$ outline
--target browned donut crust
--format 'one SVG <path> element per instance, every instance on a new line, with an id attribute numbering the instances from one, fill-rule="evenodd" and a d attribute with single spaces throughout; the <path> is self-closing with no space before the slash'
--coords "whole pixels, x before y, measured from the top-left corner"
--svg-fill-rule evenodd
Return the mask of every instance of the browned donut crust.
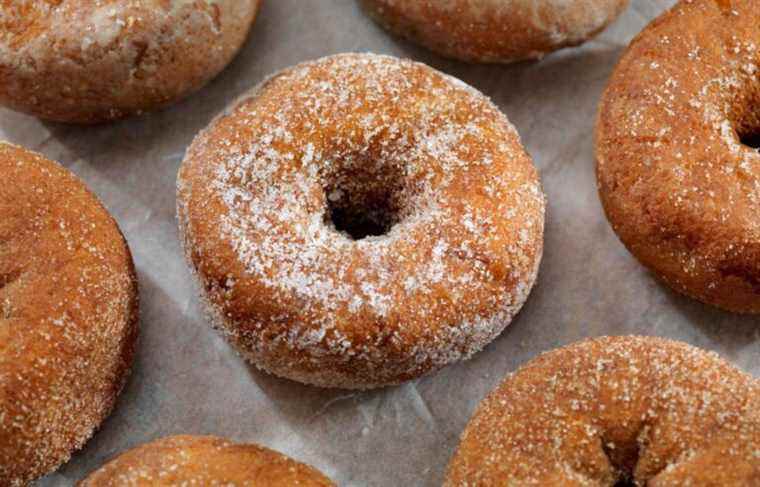
<path id="1" fill-rule="evenodd" d="M 333 483 L 316 469 L 293 460 L 277 452 L 252 444 L 235 444 L 223 439 L 209 436 L 176 436 L 155 441 L 135 448 L 115 458 L 79 483 L 77 487 L 165 486 L 192 485 L 196 486 L 231 485 L 242 487 L 289 487 L 293 486 L 316 487 L 334 487 Z"/>
<path id="2" fill-rule="evenodd" d="M 377 387 L 406 381 L 472 355 L 498 335 L 522 306 L 535 280 L 542 251 L 545 202 L 536 171 L 507 118 L 483 95 L 461 82 L 418 63 L 369 54 L 344 54 L 306 63 L 280 73 L 241 100 L 197 137 L 189 150 L 178 176 L 178 215 L 187 258 L 198 277 L 214 323 L 256 365 L 275 374 L 311 384 L 348 388 Z M 379 235 L 356 239 L 339 227 L 338 213 L 350 221 L 384 227 Z"/>
<path id="3" fill-rule="evenodd" d="M 91 123 L 116 119 L 163 107 L 197 90 L 215 76 L 229 63 L 244 41 L 257 12 L 261 0 L 0 0 L 0 103 L 10 108 L 43 118 L 62 122 Z"/>
<path id="4" fill-rule="evenodd" d="M 615 70 L 601 104 L 597 128 L 597 172 L 599 191 L 607 216 L 622 241 L 635 256 L 674 289 L 702 301 L 735 312 L 760 313 L 760 152 L 748 145 L 760 132 L 760 0 L 698 0 L 682 2 L 648 26 L 632 43 Z"/>
<path id="5" fill-rule="evenodd" d="M 449 467 L 444 486 L 549 485 L 576 486 L 612 486 L 621 481 L 654 487 L 679 486 L 699 486 L 748 487 L 760 485 L 760 383 L 713 354 L 682 343 L 658 338 L 632 337 L 605 337 L 581 342 L 541 355 L 510 376 L 482 402 L 463 435 L 461 444 Z"/>
<path id="6" fill-rule="evenodd" d="M 55 469 L 81 447 L 112 409 L 132 363 L 137 332 L 138 292 L 131 254 L 115 222 L 93 194 L 71 173 L 57 164 L 22 148 L 0 142 L 0 320 L 0 485 L 19 486 Z"/>
<path id="7" fill-rule="evenodd" d="M 530 59 L 539 59 L 549 53 L 562 48 L 579 45 L 597 34 L 618 17 L 627 5 L 628 0 L 360 0 L 370 15 L 388 30 L 418 43 L 442 55 L 464 61 L 490 63 L 506 63 Z"/>

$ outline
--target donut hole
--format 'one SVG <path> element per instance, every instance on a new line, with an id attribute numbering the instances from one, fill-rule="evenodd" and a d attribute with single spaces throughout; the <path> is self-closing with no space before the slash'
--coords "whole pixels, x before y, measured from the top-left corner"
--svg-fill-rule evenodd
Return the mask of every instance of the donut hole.
<path id="1" fill-rule="evenodd" d="M 753 87 L 751 94 L 742 105 L 735 122 L 735 128 L 740 141 L 744 145 L 753 149 L 760 149 L 760 80 L 758 80 L 757 86 Z"/>
<path id="2" fill-rule="evenodd" d="M 603 439 L 602 444 L 603 450 L 609 461 L 611 466 L 619 473 L 619 477 L 613 487 L 628 487 L 637 485 L 634 479 L 634 472 L 638 463 L 640 454 L 638 444 L 633 441 L 617 441 L 613 442 Z"/>
<path id="3" fill-rule="evenodd" d="M 739 134 L 741 143 L 744 145 L 756 150 L 760 149 L 760 128 L 757 130 Z"/>
<path id="4" fill-rule="evenodd" d="M 325 223 L 352 240 L 356 241 L 371 237 L 379 237 L 388 234 L 395 225 L 401 221 L 404 196 L 402 170 L 395 166 L 357 164 L 351 167 L 344 168 L 329 178 L 324 188 L 327 208 L 325 214 Z"/>

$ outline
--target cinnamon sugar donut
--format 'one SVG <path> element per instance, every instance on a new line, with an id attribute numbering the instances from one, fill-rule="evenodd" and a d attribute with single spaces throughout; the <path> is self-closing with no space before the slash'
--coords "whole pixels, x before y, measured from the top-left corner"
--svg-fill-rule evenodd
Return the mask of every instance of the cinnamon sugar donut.
<path id="1" fill-rule="evenodd" d="M 164 486 L 191 485 L 232 485 L 242 487 L 289 487 L 293 486 L 316 487 L 334 487 L 333 483 L 317 470 L 271 450 L 252 444 L 235 444 L 220 438 L 204 436 L 176 436 L 155 441 L 135 448 L 115 458 L 79 483 L 77 487 Z"/>
<path id="2" fill-rule="evenodd" d="M 583 486 L 644 485 L 655 487 L 694 485 L 699 486 L 749 487 L 760 485 L 760 382 L 735 368 L 714 354 L 677 342 L 656 338 L 632 337 L 608 337 L 584 341 L 539 356 L 509 377 L 483 401 L 464 433 L 458 450 L 449 467 L 444 486 L 547 485 Z"/>
<path id="3" fill-rule="evenodd" d="M 67 170 L 43 157 L 16 146 L 0 142 L 0 256 L 0 485 L 20 486 L 57 468 L 87 441 L 111 410 L 123 386 L 132 362 L 137 332 L 137 286 L 130 252 L 115 222 L 93 194 Z"/>
<path id="4" fill-rule="evenodd" d="M 540 58 L 549 53 L 562 48 L 579 45 L 597 34 L 618 17 L 627 4 L 629 0 L 361 0 L 368 14 L 389 30 L 418 43 L 444 56 L 470 62 L 503 63 Z"/>
<path id="5" fill-rule="evenodd" d="M 622 241 L 636 257 L 674 289 L 702 301 L 735 312 L 760 313 L 760 151 L 760 26 L 760 0 L 696 0 L 680 3 L 646 28 L 631 44 L 614 73 L 601 104 L 597 128 L 597 172 L 599 191 L 607 216 Z"/>
<path id="6" fill-rule="evenodd" d="M 229 63 L 245 39 L 259 7 L 260 0 L 0 0 L 0 104 L 43 118 L 61 122 L 92 123 L 115 119 L 163 107 L 198 89 L 215 76 Z"/>
<path id="7" fill-rule="evenodd" d="M 348 388 L 370 388 L 403 382 L 470 356 L 495 338 L 521 308 L 534 282 L 542 252 L 545 203 L 537 172 L 510 122 L 486 97 L 463 83 L 419 63 L 370 54 L 343 54 L 306 63 L 279 73 L 245 96 L 198 136 L 187 153 L 178 178 L 178 211 L 181 234 L 189 263 L 197 275 L 214 324 L 252 363 L 274 374 L 310 384 Z"/>

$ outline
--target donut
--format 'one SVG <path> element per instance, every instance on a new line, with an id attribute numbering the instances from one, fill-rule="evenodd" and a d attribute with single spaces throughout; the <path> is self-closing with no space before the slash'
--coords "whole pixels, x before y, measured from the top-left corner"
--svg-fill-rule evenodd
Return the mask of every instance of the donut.
<path id="1" fill-rule="evenodd" d="M 87 124 L 113 120 L 164 107 L 199 89 L 222 70 L 232 59 L 243 43 L 256 15 L 261 0 L 2 0 L 0 4 L 0 105 L 52 121 Z"/>
<path id="2" fill-rule="evenodd" d="M 760 50 L 760 0 L 697 0 L 680 3 L 649 25 L 630 45 L 615 70 L 601 101 L 596 131 L 597 178 L 600 197 L 611 226 L 632 254 L 671 288 L 708 304 L 739 313 L 760 313 L 760 151 Z"/>
<path id="3" fill-rule="evenodd" d="M 461 443 L 448 468 L 444 486 L 547 485 L 580 486 L 645 485 L 655 487 L 678 486 L 702 486 L 747 487 L 760 485 L 760 382 L 735 368 L 716 355 L 679 342 L 649 337 L 604 337 L 584 341 L 540 355 L 510 376 L 483 401 L 463 433 Z"/>
<path id="4" fill-rule="evenodd" d="M 178 174 L 178 210 L 181 240 L 213 323 L 251 363 L 275 375 L 318 386 L 363 389 L 402 383 L 474 354 L 495 338 L 522 307 L 534 282 L 542 252 L 545 202 L 537 172 L 510 122 L 487 98 L 469 86 L 420 63 L 372 54 L 342 54 L 302 64 L 280 72 L 244 96 L 197 137 L 188 151 Z"/>
<path id="5" fill-rule="evenodd" d="M 619 16 L 629 0 L 367 0 L 360 0 L 368 14 L 389 31 L 419 44 L 443 56 L 468 62 L 491 63 L 508 63 L 524 60 L 540 59 L 547 54 L 562 48 L 580 45 L 600 32 Z"/>
<path id="6" fill-rule="evenodd" d="M 277 452 L 252 444 L 236 444 L 221 438 L 206 436 L 176 436 L 158 440 L 135 448 L 115 458 L 80 482 L 77 487 L 163 486 L 192 485 L 223 485 L 253 487 L 334 487 L 333 483 L 316 469 L 293 460 Z"/>
<path id="7" fill-rule="evenodd" d="M 98 200 L 75 176 L 61 166 L 25 149 L 0 142 L 0 174 L 3 182 L 0 186 L 0 486 L 21 486 L 57 468 L 85 443 L 110 412 L 124 384 L 133 360 L 137 333 L 138 297 L 135 273 L 129 249 L 115 222 Z"/>

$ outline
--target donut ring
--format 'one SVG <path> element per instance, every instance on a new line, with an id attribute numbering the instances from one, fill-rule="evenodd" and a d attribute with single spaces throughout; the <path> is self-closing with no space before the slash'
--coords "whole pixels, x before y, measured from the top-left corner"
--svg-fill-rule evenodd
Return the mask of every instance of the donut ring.
<path id="1" fill-rule="evenodd" d="M 2 0 L 0 4 L 0 104 L 42 118 L 60 122 L 93 123 L 111 120 L 165 107 L 202 87 L 228 64 L 244 42 L 259 7 L 260 0 L 89 0 Z"/>
<path id="2" fill-rule="evenodd" d="M 539 485 L 598 486 L 604 485 L 695 486 L 719 485 L 728 487 L 755 486 L 760 480 L 760 382 L 741 372 L 714 354 L 677 342 L 656 338 L 634 337 L 606 337 L 581 342 L 541 355 L 510 376 L 482 402 L 462 437 L 462 441 L 448 469 L 445 486 Z"/>
<path id="3" fill-rule="evenodd" d="M 760 313 L 760 154 L 755 147 L 760 146 L 760 53 L 760 1 L 754 0 L 693 1 L 680 3 L 651 24 L 634 40 L 616 68 L 601 104 L 597 127 L 597 174 L 600 196 L 610 223 L 630 252 L 673 289 L 709 304 L 741 313 Z"/>
<path id="4" fill-rule="evenodd" d="M 43 157 L 16 146 L 0 142 L 0 173 L 5 184 L 0 185 L 0 485 L 21 486 L 54 470 L 82 446 L 111 411 L 131 367 L 137 333 L 138 299 L 136 279 L 129 250 L 115 222 L 93 194 L 67 170 Z"/>
<path id="5" fill-rule="evenodd" d="M 469 62 L 494 63 L 509 63 L 522 60 L 539 59 L 556 50 L 581 44 L 599 33 L 621 14 L 629 0 L 388 0 L 360 0 L 367 12 L 381 25 L 392 32 L 415 42 L 443 56 Z"/>
<path id="6" fill-rule="evenodd" d="M 80 482 L 77 487 L 166 486 L 189 485 L 230 485 L 250 487 L 289 487 L 293 486 L 316 487 L 334 487 L 333 483 L 316 469 L 293 460 L 274 451 L 252 444 L 235 444 L 223 439 L 209 436 L 176 436 L 159 440 L 137 447 L 115 458 Z"/>
<path id="7" fill-rule="evenodd" d="M 514 128 L 489 100 L 465 84 L 419 63 L 369 54 L 344 54 L 306 63 L 279 73 L 243 98 L 197 137 L 186 155 L 178 179 L 178 212 L 182 239 L 191 268 L 196 272 L 213 321 L 245 357 L 261 368 L 282 377 L 326 387 L 367 388 L 402 383 L 474 354 L 497 336 L 522 306 L 535 280 L 542 249 L 545 202 L 536 171 Z"/>

